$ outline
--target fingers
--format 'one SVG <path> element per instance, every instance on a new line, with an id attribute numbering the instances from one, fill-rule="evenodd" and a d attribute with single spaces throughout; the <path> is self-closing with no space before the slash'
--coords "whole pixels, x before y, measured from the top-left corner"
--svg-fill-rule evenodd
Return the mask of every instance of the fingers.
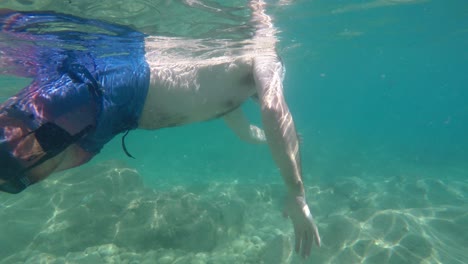
<path id="1" fill-rule="evenodd" d="M 317 229 L 316 228 L 312 228 L 304 231 L 298 232 L 295 228 L 295 237 L 296 243 L 295 247 L 296 253 L 300 253 L 300 255 L 304 258 L 306 258 L 310 256 L 313 244 L 313 240 L 319 247 L 321 246 L 321 242 L 319 234 Z"/>
<path id="2" fill-rule="evenodd" d="M 316 225 L 312 219 L 312 229 L 314 240 L 318 247 L 322 246 L 321 245 L 321 240 L 318 229 Z"/>
<path id="3" fill-rule="evenodd" d="M 315 243 L 319 246 L 317 247 L 321 247 L 321 239 L 317 228 L 315 226 L 314 231 L 314 237 Z"/>
<path id="4" fill-rule="evenodd" d="M 313 238 L 312 237 L 311 238 L 312 234 L 305 233 L 304 235 L 303 248 L 304 255 L 302 256 L 306 258 L 310 256 L 312 245 Z"/>
<path id="5" fill-rule="evenodd" d="M 295 252 L 298 253 L 299 253 L 301 245 L 301 235 L 299 231 L 298 231 L 296 227 L 294 227 L 295 239 Z"/>
<path id="6" fill-rule="evenodd" d="M 294 232 L 295 230 L 295 252 L 299 254 L 304 258 L 306 258 L 310 256 L 312 245 L 312 232 L 304 231 L 299 231 L 295 227 Z"/>
<path id="7" fill-rule="evenodd" d="M 308 257 L 307 256 L 307 249 L 308 241 L 307 243 L 308 238 L 307 236 L 307 232 L 304 232 L 302 238 L 301 245 L 302 243 L 301 247 L 302 245 L 301 252 L 301 256 L 304 258 Z"/>

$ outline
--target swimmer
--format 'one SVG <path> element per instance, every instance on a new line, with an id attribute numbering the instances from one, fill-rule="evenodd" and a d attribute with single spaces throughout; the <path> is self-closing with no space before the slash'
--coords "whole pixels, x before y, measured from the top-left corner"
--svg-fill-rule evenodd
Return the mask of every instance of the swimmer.
<path id="1" fill-rule="evenodd" d="M 277 41 L 271 19 L 264 11 L 265 3 L 261 0 L 251 0 L 250 5 L 255 32 L 251 39 L 240 42 L 227 40 L 219 41 L 147 36 L 129 27 L 50 12 L 17 12 L 9 10 L 0 10 L 0 39 L 13 39 L 21 41 L 22 48 L 11 46 L 0 47 L 0 72 L 31 78 L 31 83 L 0 106 L 0 190 L 9 193 L 19 193 L 30 185 L 38 182 L 53 173 L 84 164 L 99 152 L 103 146 L 115 136 L 137 128 L 152 130 L 176 126 L 218 118 L 223 118 L 228 126 L 243 140 L 252 143 L 267 143 L 276 164 L 279 168 L 287 189 L 285 213 L 292 221 L 295 234 L 295 250 L 304 257 L 309 256 L 314 242 L 320 247 L 320 237 L 310 210 L 306 202 L 302 176 L 299 144 L 293 119 L 283 94 L 283 66 L 275 49 Z M 263 130 L 249 123 L 240 107 L 250 97 L 258 103 L 262 118 Z M 53 28 L 54 25 L 70 25 L 61 31 Z M 84 26 L 87 32 L 78 30 Z M 53 41 L 56 45 L 44 44 Z"/>

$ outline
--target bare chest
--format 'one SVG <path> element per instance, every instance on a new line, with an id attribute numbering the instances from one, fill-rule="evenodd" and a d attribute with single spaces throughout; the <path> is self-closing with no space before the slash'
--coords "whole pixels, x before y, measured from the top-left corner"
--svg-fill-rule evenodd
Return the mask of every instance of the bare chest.
<path id="1" fill-rule="evenodd" d="M 252 73 L 252 66 L 250 61 L 245 59 L 237 59 L 230 61 L 208 61 L 201 64 L 170 64 L 152 65 L 151 84 L 140 122 L 140 128 L 153 129 L 175 126 L 212 119 L 222 116 L 238 107 L 246 100 L 255 93 L 255 88 Z"/>

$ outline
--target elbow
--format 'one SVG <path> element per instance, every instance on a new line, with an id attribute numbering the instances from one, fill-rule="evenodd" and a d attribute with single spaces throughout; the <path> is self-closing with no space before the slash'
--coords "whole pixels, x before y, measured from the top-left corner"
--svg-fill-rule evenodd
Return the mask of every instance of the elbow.
<path id="1" fill-rule="evenodd" d="M 261 107 L 261 111 L 265 113 L 267 112 L 270 113 L 278 113 L 280 114 L 289 111 L 286 102 L 282 96 L 277 96 L 271 95 L 267 93 L 262 96 L 260 105 Z"/>

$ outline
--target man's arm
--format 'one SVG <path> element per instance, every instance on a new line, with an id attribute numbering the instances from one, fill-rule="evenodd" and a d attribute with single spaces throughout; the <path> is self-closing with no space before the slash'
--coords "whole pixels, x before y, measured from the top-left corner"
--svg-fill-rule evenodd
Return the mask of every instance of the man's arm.
<path id="1" fill-rule="evenodd" d="M 263 130 L 254 125 L 250 124 L 250 123 L 245 116 L 240 106 L 231 112 L 224 116 L 224 120 L 226 123 L 234 132 L 240 139 L 249 143 L 256 144 L 266 143 L 265 135 Z"/>
<path id="2" fill-rule="evenodd" d="M 283 95 L 282 76 L 283 71 L 281 63 L 275 54 L 269 54 L 257 57 L 254 61 L 254 77 L 260 102 L 264 130 L 274 160 L 280 171 L 287 188 L 287 198 L 285 211 L 286 215 L 290 217 L 294 225 L 295 237 L 295 246 L 296 252 L 300 252 L 303 257 L 309 257 L 313 241 L 320 247 L 320 237 L 306 201 L 302 177 L 299 144 L 295 127 L 292 116 L 289 110 Z"/>

